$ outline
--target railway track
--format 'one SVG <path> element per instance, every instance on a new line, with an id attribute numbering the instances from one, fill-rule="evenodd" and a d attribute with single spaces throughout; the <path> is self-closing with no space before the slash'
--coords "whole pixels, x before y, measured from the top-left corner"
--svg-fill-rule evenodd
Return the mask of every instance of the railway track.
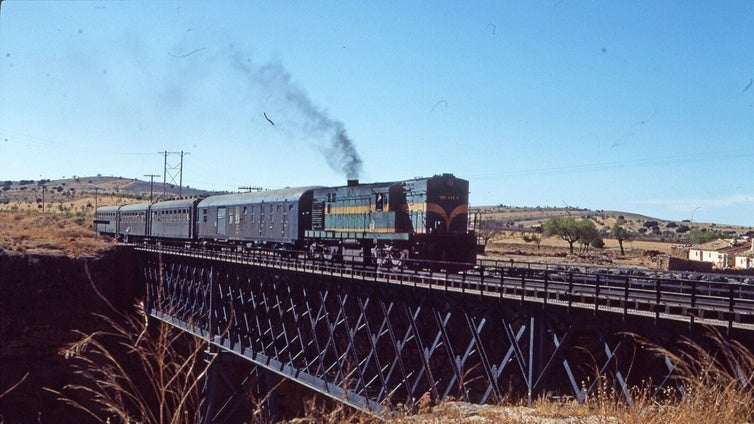
<path id="1" fill-rule="evenodd" d="M 754 331 L 754 285 L 750 277 L 734 278 L 719 275 L 693 273 L 679 274 L 599 267 L 580 268 L 508 261 L 479 261 L 476 267 L 460 273 L 441 271 L 409 271 L 397 269 L 380 269 L 372 266 L 344 265 L 312 260 L 300 254 L 282 255 L 272 252 L 199 251 L 185 248 L 133 245 L 136 250 L 147 252 L 254 265 L 275 269 L 331 275 L 356 280 L 450 292 L 462 295 L 484 296 L 568 308 L 590 309 L 597 313 L 611 313 L 673 320 Z"/>

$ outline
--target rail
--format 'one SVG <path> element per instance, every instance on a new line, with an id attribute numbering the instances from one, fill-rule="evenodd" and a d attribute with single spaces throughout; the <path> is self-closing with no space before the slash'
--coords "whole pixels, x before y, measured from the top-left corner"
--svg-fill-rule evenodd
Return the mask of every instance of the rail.
<path id="1" fill-rule="evenodd" d="M 738 280 L 712 275 L 708 281 L 700 274 L 677 274 L 602 267 L 573 267 L 509 261 L 480 260 L 475 267 L 459 272 L 450 272 L 452 265 L 437 263 L 413 263 L 424 270 L 405 270 L 400 267 L 345 265 L 313 259 L 296 252 L 281 255 L 279 251 L 200 251 L 176 247 L 134 245 L 137 250 L 252 265 L 299 272 L 306 272 L 343 278 L 473 295 L 511 299 L 541 304 L 631 315 L 652 316 L 656 319 L 672 319 L 738 328 L 754 331 L 754 285 L 744 279 Z"/>

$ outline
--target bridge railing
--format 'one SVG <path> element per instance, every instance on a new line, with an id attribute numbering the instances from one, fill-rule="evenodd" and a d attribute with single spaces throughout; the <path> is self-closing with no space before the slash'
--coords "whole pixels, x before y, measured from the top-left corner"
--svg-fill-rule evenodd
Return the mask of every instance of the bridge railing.
<path id="1" fill-rule="evenodd" d="M 581 267 L 509 261 L 480 260 L 475 267 L 458 272 L 453 272 L 454 264 L 414 261 L 415 270 L 408 270 L 401 267 L 348 265 L 313 259 L 298 252 L 263 251 L 201 251 L 165 246 L 137 246 L 142 250 L 196 257 L 282 269 L 336 276 L 349 279 L 416 287 L 475 295 L 517 299 L 523 302 L 535 302 L 619 313 L 661 316 L 682 317 L 689 320 L 700 319 L 713 320 L 729 324 L 754 324 L 754 284 L 713 275 L 711 282 L 698 274 L 678 274 L 603 267 Z"/>

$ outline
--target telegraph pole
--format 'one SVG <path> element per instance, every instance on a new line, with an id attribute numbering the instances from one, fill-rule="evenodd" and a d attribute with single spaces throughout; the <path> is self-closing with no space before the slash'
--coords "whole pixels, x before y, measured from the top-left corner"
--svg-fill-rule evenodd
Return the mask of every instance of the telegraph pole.
<path id="1" fill-rule="evenodd" d="M 90 187 L 94 188 L 95 192 L 95 213 L 98 206 L 98 189 L 105 189 L 105 187 L 100 187 L 97 185 L 93 184 L 89 184 Z"/>
<path id="2" fill-rule="evenodd" d="M 150 177 L 150 203 L 152 203 L 153 199 L 153 186 L 154 178 L 156 177 L 160 177 L 160 175 L 158 174 L 144 174 L 145 177 Z"/>
<path id="3" fill-rule="evenodd" d="M 180 169 L 179 188 L 179 197 L 182 197 L 182 176 L 183 164 L 183 160 L 184 154 L 187 155 L 190 153 L 181 151 L 180 154 Z"/>
<path id="4" fill-rule="evenodd" d="M 165 196 L 166 192 L 166 188 L 167 168 L 167 157 L 169 152 L 167 150 L 164 152 L 158 152 L 159 154 L 163 154 L 164 156 L 164 163 L 163 182 L 163 199 Z"/>

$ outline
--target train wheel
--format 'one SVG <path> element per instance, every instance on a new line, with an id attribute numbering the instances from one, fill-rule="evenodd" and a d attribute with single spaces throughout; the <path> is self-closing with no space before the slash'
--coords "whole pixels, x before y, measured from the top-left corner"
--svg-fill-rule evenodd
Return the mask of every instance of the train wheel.
<path id="1" fill-rule="evenodd" d="M 406 265 L 409 257 L 409 253 L 408 249 L 396 250 L 398 249 L 391 249 L 390 254 L 390 261 L 391 265 L 395 268 L 403 269 Z"/>
<path id="2" fill-rule="evenodd" d="M 322 246 L 318 243 L 313 243 L 309 246 L 308 255 L 309 259 L 316 260 L 324 260 L 324 251 Z"/>

